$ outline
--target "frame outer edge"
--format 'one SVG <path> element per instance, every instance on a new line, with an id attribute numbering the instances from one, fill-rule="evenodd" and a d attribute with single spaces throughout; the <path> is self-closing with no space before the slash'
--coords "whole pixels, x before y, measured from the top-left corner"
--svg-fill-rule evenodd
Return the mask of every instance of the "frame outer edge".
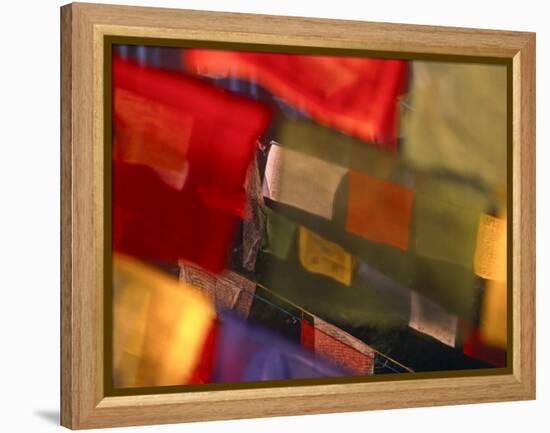
<path id="1" fill-rule="evenodd" d="M 93 66 L 86 50 L 93 47 L 93 27 L 103 24 L 105 18 L 98 12 L 117 9 L 108 5 L 71 4 L 61 7 L 61 317 L 61 425 L 73 429 L 190 421 L 338 412 L 381 409 L 380 405 L 357 401 L 345 404 L 326 403 L 331 394 L 302 396 L 290 395 L 279 399 L 275 394 L 260 399 L 253 410 L 236 408 L 243 400 L 212 401 L 177 403 L 162 402 L 165 397 L 158 397 L 157 405 L 143 407 L 138 397 L 128 406 L 109 405 L 107 401 L 96 401 L 96 350 L 97 326 L 91 323 L 98 316 L 92 311 L 100 306 L 92 305 L 97 299 L 90 291 L 98 290 L 94 285 L 98 282 L 95 253 L 88 253 L 85 247 L 97 247 L 93 238 L 97 229 L 93 207 L 96 202 L 95 170 L 88 171 L 89 165 L 97 162 L 90 144 L 95 143 L 93 122 L 97 122 L 90 85 L 94 82 Z M 531 399 L 535 398 L 535 201 L 534 197 L 535 179 L 535 37 L 533 33 L 519 33 L 508 42 L 516 48 L 508 47 L 505 56 L 514 60 L 514 99 L 514 172 L 514 239 L 516 246 L 514 286 L 514 373 L 494 383 L 500 391 L 472 387 L 475 397 L 471 401 L 462 395 L 457 397 L 448 389 L 439 391 L 441 399 L 412 399 L 417 391 L 401 389 L 401 395 L 390 407 L 411 407 Z M 155 8 L 139 8 L 141 16 Z M 222 409 L 209 415 L 207 407 Z M 138 10 L 137 8 L 116 7 L 122 11 Z M 283 400 L 295 404 L 294 408 L 282 404 Z M 368 393 L 357 392 L 359 400 Z M 390 25 L 391 30 L 398 30 L 398 25 Z M 204 12 L 213 15 L 222 13 Z"/>
<path id="2" fill-rule="evenodd" d="M 61 41 L 60 39 L 61 59 L 60 67 L 61 71 L 60 93 L 61 99 L 61 144 L 60 176 L 61 200 L 61 228 L 60 232 L 61 254 L 61 279 L 60 308 L 61 314 L 60 345 L 61 349 L 60 382 L 61 393 L 60 398 L 60 421 L 61 425 L 69 428 L 73 428 L 74 405 L 75 401 L 73 365 L 73 347 L 72 342 L 74 328 L 72 318 L 73 314 L 72 283 L 72 241 L 73 237 L 72 222 L 72 159 L 73 155 L 72 142 L 72 136 L 73 68 L 72 64 L 73 36 L 72 4 L 60 7 Z"/>
<path id="3" fill-rule="evenodd" d="M 518 126 L 520 142 L 519 170 L 514 173 L 520 183 L 519 205 L 521 209 L 518 233 L 520 240 L 519 267 L 519 281 L 521 285 L 521 318 L 519 322 L 521 327 L 519 335 L 521 347 L 521 365 L 518 378 L 523 386 L 526 399 L 536 399 L 536 393 L 536 222 L 536 33 L 528 35 L 525 46 L 520 50 L 520 98 L 519 103 L 520 113 Z"/>

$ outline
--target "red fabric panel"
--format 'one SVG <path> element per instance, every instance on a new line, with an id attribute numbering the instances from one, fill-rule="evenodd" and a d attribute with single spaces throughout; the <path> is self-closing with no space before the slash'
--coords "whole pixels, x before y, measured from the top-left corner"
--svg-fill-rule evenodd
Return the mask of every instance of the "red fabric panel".
<path id="1" fill-rule="evenodd" d="M 132 255 L 148 259 L 174 260 L 186 259 L 216 273 L 223 269 L 234 230 L 237 216 L 242 216 L 244 203 L 244 182 L 248 166 L 254 154 L 255 141 L 268 125 L 271 111 L 265 105 L 231 93 L 195 78 L 141 66 L 115 57 L 113 61 L 113 89 L 114 137 L 113 168 L 113 248 Z M 165 170 L 175 173 L 185 169 L 184 182 L 179 190 L 166 182 Z M 149 100 L 150 108 L 144 107 Z"/>
<path id="2" fill-rule="evenodd" d="M 219 272 L 225 267 L 226 259 L 238 218 L 230 212 L 204 206 L 195 188 L 189 182 L 181 192 L 166 185 L 151 168 L 143 165 L 120 163 L 114 162 L 113 167 L 113 229 L 121 232 L 113 232 L 114 249 L 140 258 L 173 261 L 184 258 L 214 272 Z M 120 209 L 128 210 L 126 214 L 119 213 Z M 119 222 L 123 217 L 125 224 Z"/>
<path id="3" fill-rule="evenodd" d="M 368 356 L 360 352 L 354 348 L 317 329 L 315 331 L 315 352 L 325 358 L 331 361 L 336 365 L 349 371 L 353 374 L 362 375 L 369 374 L 372 370 L 371 366 L 374 361 L 373 357 Z"/>
<path id="4" fill-rule="evenodd" d="M 307 321 L 302 319 L 300 322 L 301 324 L 301 346 L 311 351 L 315 351 L 315 328 Z"/>
<path id="5" fill-rule="evenodd" d="M 187 49 L 183 54 L 186 67 L 193 72 L 206 75 L 236 76 L 243 79 L 256 81 L 276 95 L 281 97 L 298 109 L 305 112 L 320 123 L 358 137 L 364 140 L 377 143 L 392 149 L 396 149 L 397 127 L 397 98 L 403 89 L 407 70 L 407 61 L 354 57 L 324 56 L 200 49 Z"/>
<path id="6" fill-rule="evenodd" d="M 212 382 L 216 347 L 217 340 L 219 332 L 219 322 L 216 318 L 212 324 L 209 331 L 200 356 L 199 361 L 195 369 L 189 378 L 187 384 L 203 384 Z"/>
<path id="7" fill-rule="evenodd" d="M 331 362 L 336 366 L 340 367 L 352 374 L 362 375 L 371 374 L 372 368 L 373 358 L 368 356 L 354 348 L 331 336 L 321 331 L 305 320 L 301 320 L 301 343 L 302 347 L 315 352 L 318 356 Z"/>
<path id="8" fill-rule="evenodd" d="M 479 360 L 487 362 L 497 367 L 506 367 L 506 350 L 497 347 L 491 346 L 482 341 L 479 330 L 465 327 L 464 330 L 463 353 L 466 355 Z"/>

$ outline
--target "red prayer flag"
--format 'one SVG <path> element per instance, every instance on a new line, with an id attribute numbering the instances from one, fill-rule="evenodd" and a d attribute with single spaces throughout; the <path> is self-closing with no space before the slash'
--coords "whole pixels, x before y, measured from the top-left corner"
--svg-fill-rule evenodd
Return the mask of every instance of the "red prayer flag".
<path id="1" fill-rule="evenodd" d="M 138 257 L 166 260 L 186 259 L 212 271 L 219 272 L 224 266 L 237 218 L 243 214 L 245 174 L 254 154 L 255 141 L 268 125 L 271 113 L 266 105 L 234 94 L 192 77 L 142 66 L 113 57 L 113 248 Z"/>
<path id="2" fill-rule="evenodd" d="M 374 360 L 374 356 L 368 356 L 351 346 L 318 329 L 306 320 L 301 320 L 301 343 L 302 347 L 314 352 L 319 356 L 330 361 L 335 365 L 346 370 L 352 374 L 363 375 L 372 374 Z"/>
<path id="3" fill-rule="evenodd" d="M 303 319 L 300 321 L 301 329 L 301 346 L 311 351 L 315 352 L 315 328 L 308 322 Z"/>
<path id="4" fill-rule="evenodd" d="M 403 89 L 406 77 L 407 62 L 402 60 L 355 57 L 326 56 L 199 49 L 187 49 L 182 55 L 187 69 L 197 74 L 217 76 L 235 76 L 243 79 L 256 81 L 276 95 L 281 97 L 319 122 L 364 140 L 376 143 L 395 150 L 397 142 L 397 99 Z"/>
<path id="5" fill-rule="evenodd" d="M 216 344 L 220 325 L 217 319 L 213 321 L 213 322 L 208 332 L 207 337 L 202 349 L 200 357 L 196 366 L 191 375 L 187 380 L 187 384 L 203 384 L 212 383 L 216 349 Z"/>
<path id="6" fill-rule="evenodd" d="M 506 350 L 499 347 L 492 346 L 484 342 L 481 337 L 479 329 L 463 325 L 463 352 L 464 354 L 473 358 L 481 360 L 500 368 L 506 367 L 506 362 L 507 355 Z"/>

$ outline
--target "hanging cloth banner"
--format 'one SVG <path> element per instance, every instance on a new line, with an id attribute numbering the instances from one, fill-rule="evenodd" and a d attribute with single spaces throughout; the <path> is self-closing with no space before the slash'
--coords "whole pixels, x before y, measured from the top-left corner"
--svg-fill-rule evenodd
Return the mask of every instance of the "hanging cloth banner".
<path id="1" fill-rule="evenodd" d="M 337 365 L 353 374 L 360 375 L 369 375 L 373 373 L 375 353 L 371 348 L 361 341 L 342 330 L 328 323 L 317 317 L 313 317 L 313 325 L 306 320 L 301 320 L 302 338 L 302 346 L 311 350 L 321 357 L 329 360 Z"/>
<path id="2" fill-rule="evenodd" d="M 113 367 L 114 387 L 133 387 L 178 385 L 191 383 L 196 372 L 203 359 L 208 340 L 214 326 L 214 310 L 207 298 L 187 285 L 181 284 L 175 279 L 130 257 L 115 254 L 113 260 Z"/>
<path id="3" fill-rule="evenodd" d="M 179 277 L 180 281 L 194 287 L 205 294 L 216 306 L 219 311 L 230 310 L 245 318 L 248 317 L 256 289 L 256 283 L 245 278 L 231 271 L 225 271 L 220 274 L 215 274 L 211 273 L 191 264 L 180 261 L 180 273 Z"/>
<path id="4" fill-rule="evenodd" d="M 224 267 L 235 227 L 236 218 L 244 215 L 244 185 L 246 173 L 254 154 L 255 141 L 268 125 L 270 118 L 270 109 L 265 105 L 234 94 L 192 77 L 141 66 L 118 58 L 113 58 L 113 129 L 114 133 L 113 154 L 113 247 L 130 255 L 147 258 L 176 261 L 186 259 L 213 271 L 220 271 Z"/>
<path id="5" fill-rule="evenodd" d="M 346 376 L 347 372 L 326 360 L 320 359 L 297 344 L 293 344 L 256 324 L 243 321 L 226 313 L 221 316 L 221 323 L 215 357 L 213 376 L 213 383 L 229 383 L 253 381 L 295 379 Z"/>
<path id="6" fill-rule="evenodd" d="M 450 314 L 443 308 L 431 300 L 412 291 L 411 296 L 411 307 L 409 327 L 432 337 L 451 347 L 455 347 L 456 341 L 458 322 L 458 316 L 454 314 Z"/>
<path id="7" fill-rule="evenodd" d="M 404 86 L 407 74 L 407 61 L 355 57 L 325 56 L 202 49 L 187 49 L 183 54 L 184 63 L 188 70 L 201 75 L 214 77 L 231 76 L 257 82 L 274 94 L 282 98 L 299 110 L 309 115 L 320 123 L 372 143 L 376 143 L 389 149 L 397 149 L 397 100 Z"/>
<path id="8" fill-rule="evenodd" d="M 506 243 L 507 237 L 506 232 L 507 228 L 506 217 L 499 218 L 488 215 L 483 215 L 480 219 L 476 247 L 474 267 L 476 273 L 485 279 L 485 288 L 482 305 L 480 325 L 480 338 L 487 344 L 504 349 L 507 347 L 507 274 L 507 247 Z"/>
<path id="9" fill-rule="evenodd" d="M 334 196 L 347 170 L 337 165 L 328 163 L 320 159 L 289 149 L 282 147 L 276 143 L 272 143 L 266 164 L 263 188 L 263 195 L 271 200 L 290 205 L 327 219 L 332 219 Z"/>
<path id="10" fill-rule="evenodd" d="M 353 258 L 349 253 L 338 245 L 322 238 L 304 227 L 300 225 L 299 230 L 299 255 L 300 261 L 304 268 L 310 272 L 327 276 L 347 286 L 351 283 L 353 264 Z"/>
<path id="11" fill-rule="evenodd" d="M 418 169 L 429 171 L 447 171 L 466 177 L 476 178 L 482 181 L 489 187 L 505 187 L 507 167 L 507 68 L 503 65 L 491 65 L 485 64 L 432 62 L 414 61 L 412 65 L 412 79 L 408 97 L 412 110 L 404 112 L 400 121 L 404 138 L 402 147 L 405 160 Z"/>

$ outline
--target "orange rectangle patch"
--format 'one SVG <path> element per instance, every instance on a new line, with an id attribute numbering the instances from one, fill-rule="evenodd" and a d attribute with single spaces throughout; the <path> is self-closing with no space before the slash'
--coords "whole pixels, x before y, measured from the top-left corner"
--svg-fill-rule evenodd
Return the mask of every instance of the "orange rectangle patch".
<path id="1" fill-rule="evenodd" d="M 349 176 L 348 205 L 347 211 L 346 230 L 351 233 L 361 236 L 372 241 L 388 244 L 404 250 L 408 250 L 409 240 L 409 228 L 413 198 L 413 191 L 403 187 L 350 169 Z"/>

